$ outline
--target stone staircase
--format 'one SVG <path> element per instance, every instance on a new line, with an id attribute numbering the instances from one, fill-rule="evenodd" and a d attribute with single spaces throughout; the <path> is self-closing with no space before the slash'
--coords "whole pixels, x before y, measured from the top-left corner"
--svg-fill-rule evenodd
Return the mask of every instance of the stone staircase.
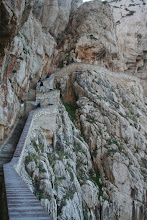
<path id="1" fill-rule="evenodd" d="M 2 182 L 3 174 L 3 164 L 9 163 L 11 160 L 15 151 L 16 147 L 22 132 L 24 126 L 27 118 L 26 116 L 24 117 L 19 118 L 19 119 L 16 126 L 15 127 L 13 132 L 11 136 L 4 145 L 0 153 L 0 183 Z"/>
<path id="2" fill-rule="evenodd" d="M 54 74 L 52 74 L 49 78 L 43 81 L 44 85 L 44 92 L 40 92 L 39 83 L 37 84 L 36 91 L 33 90 L 35 90 L 34 86 L 31 90 L 33 91 L 33 96 L 31 95 L 30 94 L 29 99 L 30 100 L 26 101 L 24 109 L 24 115 L 20 117 L 15 127 L 11 136 L 10 137 L 3 146 L 1 150 L 0 151 L 0 183 L 1 183 L 3 175 L 3 164 L 9 163 L 10 162 L 12 158 L 19 140 L 26 121 L 27 119 L 27 117 L 30 111 L 35 109 L 38 102 L 39 103 L 40 102 L 42 107 L 48 105 L 53 104 L 57 104 L 59 99 L 60 93 L 58 90 L 54 89 Z M 36 99 L 35 101 L 34 95 L 35 93 Z M 30 99 L 32 98 L 33 100 Z"/>
<path id="3" fill-rule="evenodd" d="M 16 148 L 18 142 L 22 132 L 24 126 L 26 121 L 27 117 L 20 117 L 18 120 L 16 125 L 10 137 L 5 143 L 2 148 L 0 152 L 0 219 L 3 220 L 8 219 L 7 212 L 7 206 L 5 188 L 4 180 L 3 165 L 10 162 L 12 158 Z"/>
<path id="4" fill-rule="evenodd" d="M 44 212 L 42 208 L 34 196 L 26 186 L 13 167 L 11 167 L 15 158 L 13 155 L 17 156 L 18 145 L 20 145 L 21 139 L 25 139 L 22 136 L 26 133 L 25 129 L 27 128 L 29 120 L 28 114 L 33 108 L 34 110 L 36 105 L 39 101 L 41 103 L 41 107 L 48 105 L 58 104 L 60 93 L 58 90 L 54 89 L 54 74 L 48 79 L 44 80 L 44 90 L 42 94 L 39 89 L 39 84 L 37 84 L 35 95 L 36 95 L 36 100 L 29 100 L 25 105 L 24 111 L 24 115 L 19 118 L 17 123 L 12 133 L 1 149 L 0 152 L 0 219 L 4 220 L 7 219 L 22 219 L 22 215 L 24 219 L 49 219 L 48 213 Z M 25 209 L 31 210 L 34 206 L 31 201 L 35 203 L 36 209 L 29 214 L 27 213 Z M 24 208 L 25 212 L 19 210 L 19 204 Z M 11 206 L 16 202 L 14 206 L 15 210 L 11 211 L 10 212 Z M 25 199 L 26 196 L 26 201 L 31 202 L 28 204 L 23 202 Z M 15 196 L 12 202 L 7 200 L 11 200 L 15 193 Z M 5 175 L 3 172 L 4 163 L 5 165 Z M 14 200 L 18 200 L 16 196 L 19 196 L 19 203 Z M 24 193 L 22 189 L 25 189 L 26 195 Z M 16 216 L 15 212 L 21 216 Z M 39 213 L 37 215 L 35 212 L 35 210 Z M 34 98 L 34 90 L 32 96 Z M 8 211 L 7 208 L 7 201 L 8 203 Z M 5 186 L 6 190 L 7 193 L 5 193 Z M 9 216 L 13 214 L 15 216 Z M 38 216 L 37 218 L 34 216 Z M 22 130 L 24 133 L 23 135 Z M 19 193 L 16 192 L 19 191 Z"/>

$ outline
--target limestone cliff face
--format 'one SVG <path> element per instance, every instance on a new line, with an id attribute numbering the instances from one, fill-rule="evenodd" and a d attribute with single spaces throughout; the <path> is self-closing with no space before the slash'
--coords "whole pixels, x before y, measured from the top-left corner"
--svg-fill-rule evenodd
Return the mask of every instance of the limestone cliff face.
<path id="1" fill-rule="evenodd" d="M 119 50 L 121 55 L 124 60 L 123 61 L 125 65 L 124 67 L 126 71 L 138 76 L 140 76 L 144 75 L 147 71 L 146 57 L 147 47 L 147 31 L 146 27 L 147 19 L 147 2 L 146 0 L 142 1 L 140 0 L 134 1 L 128 0 L 130 1 L 121 0 L 123 1 L 109 1 L 112 6 L 113 14 L 116 25 L 116 33 Z"/>
<path id="2" fill-rule="evenodd" d="M 41 26 L 39 22 L 34 18 L 32 14 L 30 14 L 28 20 L 24 25 L 22 29 L 14 39 L 9 49 L 10 50 L 6 49 L 6 53 L 3 58 L 3 63 L 1 67 L 1 86 L 0 90 L 1 96 L 1 101 L 0 99 L 1 105 L 0 111 L 1 119 L 1 126 L 3 126 L 2 130 L 3 135 L 7 135 L 8 128 L 12 127 L 19 110 L 20 102 L 24 102 L 27 98 L 29 89 L 33 83 L 37 83 L 34 81 L 41 76 L 43 72 L 47 73 L 51 61 L 51 57 L 53 53 L 56 43 L 53 37 L 49 34 L 44 34 Z"/>
<path id="3" fill-rule="evenodd" d="M 0 140 L 5 140 L 15 123 L 20 110 L 20 104 L 28 100 L 35 100 L 36 82 L 40 76 L 44 77 L 49 72 L 56 71 L 56 85 L 61 92 L 62 99 L 55 108 L 57 114 L 43 121 L 48 123 L 46 128 L 34 128 L 25 153 L 24 163 L 21 169 L 21 175 L 30 188 L 34 192 L 45 208 L 54 219 L 81 219 L 104 220 L 109 219 L 132 220 L 145 220 L 147 216 L 146 180 L 147 176 L 147 128 L 146 124 L 147 116 L 147 93 L 146 86 L 147 68 L 146 63 L 147 57 L 147 31 L 146 26 L 147 20 L 147 0 L 127 1 L 123 0 L 102 2 L 96 1 L 84 3 L 80 0 L 40 0 L 24 1 L 20 0 L 8 1 L 0 0 L 0 13 L 1 17 L 0 30 Z M 72 62 L 71 66 L 64 67 Z"/>
<path id="4" fill-rule="evenodd" d="M 1 31 L 0 35 L 1 49 L 1 106 L 0 112 L 1 118 L 1 130 L 3 135 L 8 132 L 7 128 L 13 126 L 19 107 L 19 100 L 23 101 L 27 98 L 27 94 L 30 86 L 30 79 L 38 78 L 42 73 L 46 74 L 49 70 L 53 71 L 66 65 L 73 62 L 87 62 L 93 64 L 98 64 L 114 71 L 126 71 L 131 74 L 136 75 L 141 78 L 144 89 L 144 93 L 146 97 L 146 49 L 147 45 L 146 40 L 146 5 L 146 1 L 138 1 L 134 3 L 130 1 L 109 1 L 112 8 L 105 2 L 101 3 L 97 1 L 82 4 L 82 1 L 56 1 L 58 0 L 51 1 L 47 0 L 41 1 L 38 0 L 34 1 L 1 1 Z M 11 91 L 12 96 L 11 101 L 8 95 Z M 9 106 L 16 110 L 11 111 Z"/>
<path id="5" fill-rule="evenodd" d="M 33 12 L 36 18 L 39 18 L 40 23 L 41 22 L 43 30 L 47 32 L 50 32 L 53 36 L 57 37 L 62 34 L 62 33 L 65 29 L 69 21 L 69 19 L 71 7 L 72 0 L 42 0 L 44 1 L 37 0 L 35 3 L 34 7 Z"/>
<path id="6" fill-rule="evenodd" d="M 98 69 L 83 71 L 78 71 L 69 76 L 65 76 L 60 82 L 61 88 L 61 92 L 65 100 L 69 100 L 68 98 L 71 90 L 75 96 L 77 101 L 77 109 L 76 114 L 78 119 L 77 124 L 89 146 L 91 155 L 95 170 L 99 172 L 102 179 L 101 210 L 101 219 L 134 219 L 146 219 L 146 189 L 146 164 L 147 160 L 146 142 L 147 144 L 146 133 L 147 128 L 145 123 L 147 115 L 146 108 L 143 97 L 142 88 L 138 79 L 134 77 L 130 77 L 122 73 L 118 74 L 112 73 L 99 67 Z"/>
<path id="7" fill-rule="evenodd" d="M 0 22 L 1 20 L 0 27 L 0 83 L 0 136 L 0 140 L 5 138 L 4 137 L 8 135 L 9 131 L 13 126 L 15 122 L 17 114 L 19 110 L 19 102 L 17 94 L 19 93 L 23 97 L 27 86 L 29 85 L 22 85 L 18 87 L 16 85 L 16 81 L 13 81 L 13 84 L 11 84 L 11 79 L 16 71 L 16 68 L 13 66 L 20 66 L 21 69 L 20 61 L 24 58 L 18 56 L 18 58 L 16 53 L 11 53 L 13 49 L 13 45 L 12 43 L 15 36 L 18 33 L 22 26 L 27 20 L 29 16 L 29 13 L 33 5 L 33 1 L 0 1 Z M 17 77 L 21 79 L 21 76 Z"/>
<path id="8" fill-rule="evenodd" d="M 93 64 L 98 64 L 114 71 L 124 71 L 129 74 L 135 75 L 141 79 L 142 84 L 144 87 L 145 97 L 146 95 L 146 78 L 147 66 L 146 62 L 147 58 L 146 56 L 147 46 L 147 31 L 146 27 L 147 19 L 147 1 L 143 1 L 139 0 L 132 3 L 132 1 L 110 1 L 112 0 L 104 2 L 94 1 L 83 4 L 73 15 L 71 19 L 67 30 L 63 38 L 58 45 L 59 50 L 56 57 L 54 66 L 56 63 L 57 67 L 61 67 L 67 64 L 74 62 L 85 62 Z"/>
<path id="9" fill-rule="evenodd" d="M 146 148 L 147 142 L 146 135 L 147 127 L 146 123 L 147 113 L 146 105 L 144 101 L 142 88 L 140 84 L 140 80 L 135 77 L 124 74 L 111 72 L 102 67 L 86 64 L 72 64 L 71 66 L 59 71 L 57 75 L 58 87 L 60 89 L 63 101 L 59 100 L 56 106 L 51 106 L 55 111 L 46 118 L 39 119 L 38 126 L 32 126 L 31 134 L 26 147 L 23 162 L 20 171 L 20 175 L 41 202 L 45 209 L 49 212 L 53 219 L 74 219 L 81 220 L 86 219 L 99 220 L 104 219 L 137 220 L 146 219 L 147 208 L 146 203 L 147 199 L 146 195 L 147 187 L 146 183 L 147 173 L 147 152 Z"/>
<path id="10" fill-rule="evenodd" d="M 8 0 L 7 1 L 1 0 L 0 3 L 0 18 L 1 22 L 0 27 L 0 53 L 1 55 L 4 54 L 4 50 L 7 46 L 7 44 L 11 42 L 14 37 L 18 32 L 21 28 L 23 24 L 27 21 L 29 14 L 30 11 L 33 5 L 34 0 L 26 0 L 28 1 L 18 0 L 14 1 Z"/>
<path id="11" fill-rule="evenodd" d="M 20 108 L 20 102 L 24 102 L 27 98 L 29 91 L 37 80 L 43 73 L 45 74 L 49 71 L 50 65 L 56 44 L 56 40 L 50 34 L 49 32 L 54 26 L 55 30 L 55 35 L 57 35 L 63 31 L 68 23 L 70 10 L 71 6 L 71 2 L 67 1 L 62 2 L 52 1 L 45 1 L 41 3 L 40 1 L 6 1 L 8 2 L 2 1 L 1 6 L 1 35 L 0 33 L 1 41 L 1 65 L 0 69 L 1 75 L 0 96 L 1 94 L 0 103 L 0 128 L 1 132 L 0 139 L 4 139 L 8 135 L 9 131 L 13 126 Z M 43 5 L 42 11 L 39 4 Z M 40 16 L 39 18 L 38 10 L 39 10 Z M 58 26 L 55 29 L 55 24 Z M 31 9 L 31 8 L 33 9 L 33 14 Z M 39 20 L 35 18 L 36 16 Z"/>
<path id="12" fill-rule="evenodd" d="M 75 13 L 72 17 L 69 24 L 68 28 L 66 31 L 64 36 L 61 40 L 58 45 L 59 51 L 56 60 L 57 65 L 60 67 L 73 62 L 83 62 L 94 64 L 98 64 L 114 70 L 123 70 L 120 63 L 119 58 L 115 33 L 115 24 L 113 19 L 113 15 L 112 15 L 110 6 L 107 4 L 105 5 L 98 1 L 94 2 L 89 2 L 82 5 Z"/>
<path id="13" fill-rule="evenodd" d="M 140 78 L 144 87 L 145 97 L 147 94 L 147 89 L 146 91 L 147 86 L 146 82 L 147 76 L 147 30 L 146 26 L 147 22 L 147 1 L 145 0 L 141 1 L 141 0 L 132 1 L 130 0 L 128 1 L 123 0 L 119 1 L 109 1 L 109 2 L 112 7 L 113 16 L 116 24 L 116 30 L 117 42 L 122 63 L 123 63 L 124 71 L 131 74 L 135 75 Z"/>

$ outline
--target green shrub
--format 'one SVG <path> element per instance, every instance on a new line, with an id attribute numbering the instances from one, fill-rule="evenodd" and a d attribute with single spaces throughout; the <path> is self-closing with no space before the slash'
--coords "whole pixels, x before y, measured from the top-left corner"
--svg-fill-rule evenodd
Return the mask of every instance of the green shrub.
<path id="1" fill-rule="evenodd" d="M 99 175 L 98 171 L 96 171 L 95 174 L 94 178 L 93 176 L 92 179 L 98 186 L 99 188 L 99 199 L 100 197 L 101 196 L 103 195 L 102 187 L 104 186 L 100 183 L 99 178 L 100 180 L 100 173 Z"/>
<path id="2" fill-rule="evenodd" d="M 44 169 L 42 164 L 39 164 L 38 169 L 39 167 L 39 172 L 44 173 L 46 173 L 46 170 Z"/>
<path id="3" fill-rule="evenodd" d="M 97 40 L 97 38 L 92 34 L 91 34 L 88 36 L 92 39 Z"/>
<path id="4" fill-rule="evenodd" d="M 74 123 L 77 119 L 76 116 L 76 107 L 68 103 L 65 103 L 63 100 L 63 103 L 65 107 L 67 112 L 68 112 L 69 116 Z"/>
<path id="5" fill-rule="evenodd" d="M 97 150 L 95 148 L 92 153 L 92 155 L 95 159 L 97 155 Z"/>
<path id="6" fill-rule="evenodd" d="M 34 138 L 31 142 L 33 147 L 34 148 L 37 153 L 38 151 L 38 147 L 36 143 L 36 140 Z"/>
<path id="7" fill-rule="evenodd" d="M 38 157 L 35 153 L 29 152 L 29 153 L 25 158 L 25 163 L 26 165 L 30 163 L 28 162 L 34 161 L 35 161 L 35 162 L 37 166 L 37 161 Z"/>
<path id="8" fill-rule="evenodd" d="M 36 189 L 35 192 L 35 196 L 40 200 L 46 198 L 46 197 L 43 190 L 41 189 Z"/>

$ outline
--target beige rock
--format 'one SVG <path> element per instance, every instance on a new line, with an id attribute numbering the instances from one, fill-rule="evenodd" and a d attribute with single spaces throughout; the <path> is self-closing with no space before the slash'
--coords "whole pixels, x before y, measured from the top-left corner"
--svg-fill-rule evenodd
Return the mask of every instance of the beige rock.
<path id="1" fill-rule="evenodd" d="M 95 167 L 99 170 L 104 185 L 108 190 L 109 199 L 113 202 L 111 206 L 109 202 L 103 202 L 103 198 L 101 196 L 101 201 L 103 205 L 103 219 L 114 219 L 116 215 L 120 219 L 124 219 L 126 214 L 126 219 L 130 219 L 133 215 L 132 208 L 132 200 L 139 200 L 144 208 L 143 202 L 145 194 L 143 189 L 147 188 L 144 179 L 145 174 L 143 174 L 144 170 L 140 174 L 140 165 L 142 158 L 146 159 L 145 147 L 146 139 L 144 135 L 144 132 L 137 128 L 138 118 L 137 120 L 138 110 L 140 111 L 139 115 L 146 117 L 146 111 L 144 107 L 143 92 L 140 85 L 140 81 L 136 78 L 122 73 L 119 74 L 108 71 L 104 69 L 92 71 L 82 71 L 85 65 L 86 64 L 81 64 L 81 72 L 79 67 L 80 65 L 75 64 L 70 67 L 71 69 L 78 68 L 78 72 L 74 72 L 74 77 L 71 76 L 73 83 L 73 91 L 76 93 L 78 109 L 76 114 L 78 118 L 78 126 L 82 131 L 87 142 L 88 142 Z M 62 85 L 62 89 L 66 89 L 65 82 L 61 81 Z M 139 120 L 140 127 L 144 127 L 144 123 Z M 111 186 L 113 190 L 105 186 L 106 183 Z M 145 211 L 141 211 L 141 215 L 145 215 Z M 91 191 L 86 189 L 84 194 Z M 72 74 L 70 68 L 68 73 Z M 78 154 L 79 158 L 80 158 L 82 154 Z M 97 83 L 96 87 L 93 82 Z M 131 207 L 127 210 L 127 206 Z M 117 196 L 115 195 L 117 191 Z"/>
<path id="2" fill-rule="evenodd" d="M 4 138 L 4 126 L 2 125 L 0 125 L 0 140 L 3 140 Z"/>
<path id="3" fill-rule="evenodd" d="M 47 32 L 49 31 L 52 34 L 57 37 L 59 35 L 64 31 L 68 23 L 69 19 L 70 12 L 71 6 L 71 0 L 62 0 L 64 1 L 56 0 L 52 0 L 54 1 L 48 0 L 44 0 L 42 1 L 36 1 L 35 3 L 33 12 L 36 18 L 39 19 L 42 25 L 43 29 Z"/>
<path id="4" fill-rule="evenodd" d="M 82 196 L 84 201 L 89 208 L 96 208 L 94 207 L 98 205 L 98 199 L 97 201 L 98 195 L 98 190 L 96 186 L 90 181 L 87 181 L 84 185 L 83 183 L 82 190 Z"/>
<path id="5" fill-rule="evenodd" d="M 113 15 L 116 25 L 116 30 L 117 42 L 122 62 L 123 62 L 124 70 L 131 73 L 132 74 L 137 76 L 142 79 L 142 85 L 144 85 L 144 90 L 146 87 L 146 76 L 147 68 L 146 61 L 147 41 L 146 37 L 147 33 L 147 30 L 145 25 L 147 21 L 147 2 L 146 0 L 144 1 L 138 0 L 134 2 L 130 0 L 126 1 L 124 0 L 120 0 L 122 1 L 109 1 L 112 7 Z M 146 97 L 146 93 L 145 91 L 145 95 Z"/>

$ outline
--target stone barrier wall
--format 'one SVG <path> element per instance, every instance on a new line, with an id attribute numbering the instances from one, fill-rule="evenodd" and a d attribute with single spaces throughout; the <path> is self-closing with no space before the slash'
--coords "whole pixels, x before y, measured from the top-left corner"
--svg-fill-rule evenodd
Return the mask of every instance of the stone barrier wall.
<path id="1" fill-rule="evenodd" d="M 57 114 L 57 110 L 56 105 L 52 105 L 47 107 L 37 109 L 33 111 L 30 112 L 28 119 L 25 126 L 27 126 L 27 134 L 26 131 L 23 131 L 19 142 L 18 144 L 13 158 L 19 157 L 19 158 L 15 167 L 15 168 L 19 175 L 20 174 L 21 166 L 24 164 L 25 150 L 27 146 L 30 141 L 31 134 L 32 128 L 33 130 L 35 126 L 36 127 L 39 122 L 39 118 L 44 115 L 46 116 L 52 114 Z M 24 141 L 24 142 L 21 141 L 25 140 Z M 24 144 L 19 144 L 22 143 Z"/>
<path id="2" fill-rule="evenodd" d="M 38 93 L 36 96 L 36 103 L 40 103 L 42 107 L 43 106 L 46 106 L 50 104 L 50 105 L 53 104 L 58 104 L 60 99 L 60 91 L 58 90 L 50 90 L 49 92 L 43 93 Z"/>
<path id="3" fill-rule="evenodd" d="M 122 72 L 113 72 L 113 73 L 109 70 L 103 67 L 96 65 L 84 63 L 80 63 L 76 62 L 78 63 L 74 63 L 67 65 L 69 66 L 63 67 L 64 68 L 58 70 L 54 72 L 55 78 L 55 80 L 57 80 L 64 76 L 68 75 L 76 71 L 82 71 L 86 70 L 91 71 L 89 70 L 93 71 L 92 70 L 104 72 L 102 73 L 112 75 L 119 78 L 120 76 L 124 78 L 131 79 L 129 80 L 134 80 L 138 82 L 141 80 L 139 79 L 135 76 L 130 75 L 126 74 L 125 74 Z"/>
<path id="4" fill-rule="evenodd" d="M 27 121 L 25 125 L 21 136 L 17 146 L 13 157 L 10 163 L 4 165 L 4 178 L 6 191 L 8 214 L 10 220 L 19 220 L 23 219 L 32 220 L 41 220 L 46 219 L 51 220 L 48 213 L 44 210 L 40 203 L 21 178 L 19 174 L 19 171 L 21 167 L 24 156 L 25 148 L 27 145 L 30 139 L 31 131 L 33 129 L 34 123 L 37 123 L 38 118 L 43 115 L 47 115 L 52 113 L 56 113 L 57 110 L 56 110 L 55 106 L 48 106 L 50 107 L 41 108 L 30 112 Z"/>

